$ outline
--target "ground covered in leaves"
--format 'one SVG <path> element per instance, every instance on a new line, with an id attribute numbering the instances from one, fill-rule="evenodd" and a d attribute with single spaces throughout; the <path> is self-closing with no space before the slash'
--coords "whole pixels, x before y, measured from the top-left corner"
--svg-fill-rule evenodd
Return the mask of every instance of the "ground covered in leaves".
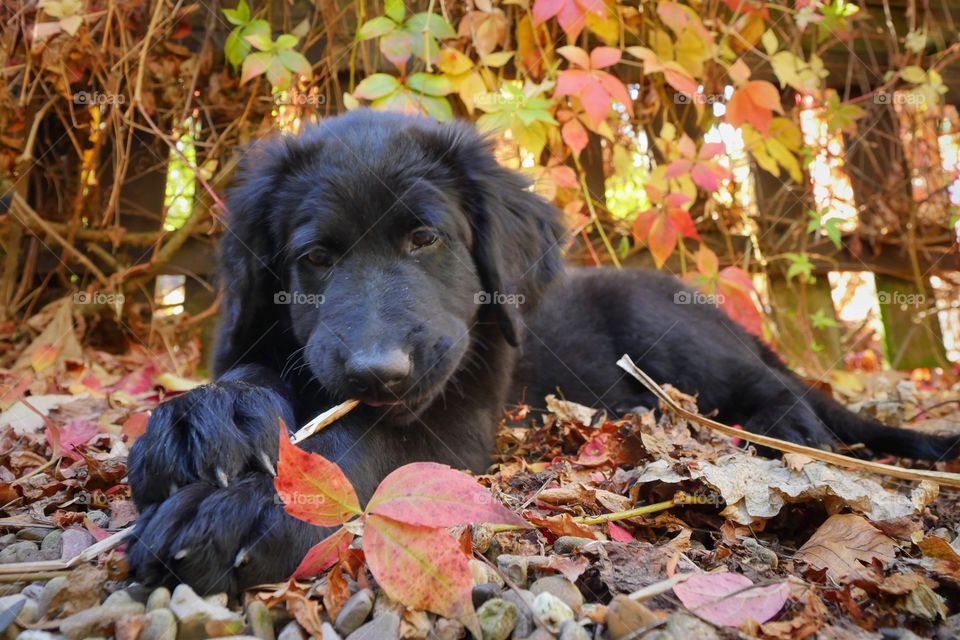
<path id="1" fill-rule="evenodd" d="M 176 341 L 176 330 L 133 348 L 81 347 L 79 335 L 95 336 L 97 326 L 84 326 L 66 301 L 35 314 L 29 328 L 0 327 L 0 588 L 0 629 L 7 638 L 106 637 L 147 640 L 248 635 L 266 639 L 315 637 L 365 639 L 466 637 L 470 626 L 487 638 L 614 638 L 954 638 L 960 636 L 960 519 L 956 489 L 869 475 L 791 454 L 772 460 L 666 412 L 641 414 L 616 422 L 582 407 L 551 399 L 546 415 L 518 409 L 505 417 L 499 440 L 498 462 L 480 482 L 519 523 L 461 525 L 448 530 L 469 567 L 468 602 L 477 610 L 455 620 L 405 606 L 385 593 L 369 543 L 358 537 L 337 547 L 322 575 L 249 591 L 239 603 L 217 594 L 199 596 L 187 587 L 151 590 L 129 582 L 119 533 L 137 519 L 125 482 L 127 453 L 157 402 L 198 384 L 198 345 Z M 960 429 L 956 381 L 886 373 L 834 378 L 834 392 L 859 410 L 889 422 L 926 430 Z M 670 391 L 680 404 L 695 409 L 695 399 Z M 940 471 L 959 471 L 960 466 L 940 463 Z M 366 516 L 369 537 L 376 507 Z"/>

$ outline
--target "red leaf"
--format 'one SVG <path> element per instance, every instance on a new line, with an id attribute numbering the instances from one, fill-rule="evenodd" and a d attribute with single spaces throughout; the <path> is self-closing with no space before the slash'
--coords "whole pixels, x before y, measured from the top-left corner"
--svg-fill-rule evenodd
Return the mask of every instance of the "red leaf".
<path id="1" fill-rule="evenodd" d="M 783 114 L 779 93 L 774 85 L 767 81 L 751 81 L 736 90 L 727 104 L 727 121 L 734 126 L 741 126 L 745 123 L 749 123 L 758 131 L 764 134 L 768 133 L 774 111 Z"/>
<path id="2" fill-rule="evenodd" d="M 675 249 L 677 242 L 677 230 L 670 220 L 664 215 L 658 215 L 654 220 L 647 238 L 647 245 L 654 258 L 656 266 L 660 269 Z"/>
<path id="3" fill-rule="evenodd" d="M 407 464 L 394 471 L 383 480 L 368 503 L 367 513 L 383 516 L 408 524 L 431 527 L 447 527 L 473 523 L 497 523 L 525 525 L 523 519 L 508 510 L 495 500 L 492 494 L 472 477 L 444 465 L 430 462 Z"/>
<path id="4" fill-rule="evenodd" d="M 48 421 L 46 433 L 48 442 L 56 455 L 58 450 L 63 455 L 75 460 L 82 460 L 81 456 L 76 453 L 76 447 L 85 444 L 99 431 L 96 423 L 84 420 L 77 420 L 69 423 L 56 429 L 57 433 L 50 429 L 50 425 Z"/>
<path id="5" fill-rule="evenodd" d="M 622 53 L 619 49 L 611 47 L 599 46 L 590 51 L 590 68 L 595 69 L 599 69 L 614 65 L 620 61 Z"/>
<path id="6" fill-rule="evenodd" d="M 685 607 L 696 610 L 697 615 L 716 625 L 738 627 L 751 619 L 762 624 L 774 617 L 782 608 L 790 592 L 788 583 L 784 582 L 764 587 L 749 589 L 754 583 L 743 575 L 732 573 L 713 573 L 709 574 L 697 574 L 674 586 L 673 590 Z"/>
<path id="7" fill-rule="evenodd" d="M 335 526 L 348 521 L 351 517 L 362 513 L 354 488 L 338 466 L 320 455 L 303 451 L 291 443 L 286 429 L 281 420 L 279 455 L 275 485 L 277 492 L 283 501 L 285 511 L 295 517 L 319 526 Z"/>
<path id="8" fill-rule="evenodd" d="M 562 137 L 565 143 L 570 147 L 574 154 L 578 156 L 587 145 L 589 140 L 588 133 L 582 123 L 576 118 L 572 118 L 563 125 L 561 131 Z"/>
<path id="9" fill-rule="evenodd" d="M 294 579 L 306 578 L 318 575 L 335 564 L 338 560 L 341 552 L 349 546 L 355 535 L 343 528 L 341 528 L 311 548 L 298 566 L 293 575 Z"/>
<path id="10" fill-rule="evenodd" d="M 606 117 L 611 107 L 611 98 L 609 94 L 600 84 L 595 78 L 591 78 L 589 82 L 585 84 L 579 96 L 588 118 L 592 121 L 595 126 L 599 126 Z"/>
<path id="11" fill-rule="evenodd" d="M 671 208 L 668 212 L 669 219 L 676 230 L 684 236 L 692 239 L 701 240 L 697 231 L 694 223 L 690 215 L 686 210 L 678 208 Z"/>
<path id="12" fill-rule="evenodd" d="M 634 542 L 634 537 L 627 530 L 613 522 L 608 522 L 608 531 L 612 540 L 625 543 Z"/>
<path id="13" fill-rule="evenodd" d="M 445 530 L 409 524 L 371 513 L 365 517 L 362 546 L 368 566 L 374 577 L 389 597 L 411 608 L 425 610 L 447 617 L 461 620 L 469 627 L 479 632 L 471 599 L 473 583 L 466 556 L 462 553 L 455 539 Z"/>

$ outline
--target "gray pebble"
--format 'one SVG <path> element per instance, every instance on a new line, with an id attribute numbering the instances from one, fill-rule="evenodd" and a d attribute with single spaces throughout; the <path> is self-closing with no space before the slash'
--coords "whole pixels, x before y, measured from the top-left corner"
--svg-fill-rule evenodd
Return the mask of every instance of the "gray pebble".
<path id="1" fill-rule="evenodd" d="M 86 517 L 94 524 L 98 527 L 105 529 L 110 528 L 110 516 L 103 511 L 97 509 L 86 512 Z"/>
<path id="2" fill-rule="evenodd" d="M 374 603 L 374 595 L 370 589 L 362 589 L 349 598 L 338 614 L 333 625 L 337 632 L 344 636 L 349 636 L 362 625 L 372 611 Z"/>
<path id="3" fill-rule="evenodd" d="M 277 637 L 277 640 L 305 640 L 304 634 L 299 624 L 294 620 L 286 624 L 281 630 Z M 337 639 L 338 635 L 328 623 L 324 623 L 322 628 L 324 640 L 329 637 Z"/>
<path id="4" fill-rule="evenodd" d="M 27 598 L 17 617 L 17 622 L 19 623 L 32 624 L 38 621 L 40 617 L 39 607 L 36 600 L 31 598 Z M 4 610 L 2 606 L 0 606 L 0 610 Z"/>
<path id="5" fill-rule="evenodd" d="M 575 615 L 579 615 L 584 601 L 582 594 L 575 584 L 562 576 L 548 576 L 536 580 L 530 587 L 530 591 L 535 595 L 545 592 L 550 593 L 560 599 L 572 609 Z"/>
<path id="6" fill-rule="evenodd" d="M 493 598 L 482 605 L 477 612 L 484 640 L 506 640 L 514 630 L 519 616 L 517 605 L 500 598 Z"/>
<path id="7" fill-rule="evenodd" d="M 458 640 L 464 636 L 465 632 L 464 625 L 459 621 L 446 618 L 438 618 L 435 623 L 428 638 L 431 640 Z"/>
<path id="8" fill-rule="evenodd" d="M 38 607 L 40 615 L 51 619 L 55 617 L 59 606 L 53 610 L 51 608 L 51 603 L 54 599 L 62 590 L 66 588 L 66 577 L 62 576 L 58 576 L 50 580 L 43 589 L 38 599 Z"/>
<path id="9" fill-rule="evenodd" d="M 574 613 L 570 607 L 559 598 L 551 593 L 544 591 L 536 596 L 532 605 L 534 616 L 540 623 L 553 633 L 557 633 L 562 625 L 565 621 L 574 619 Z"/>
<path id="10" fill-rule="evenodd" d="M 484 603 L 492 598 L 499 597 L 502 591 L 500 586 L 491 583 L 474 586 L 472 590 L 472 600 L 475 608 L 479 608 Z"/>
<path id="11" fill-rule="evenodd" d="M 533 618 L 532 607 L 534 596 L 531 592 L 525 589 L 518 590 L 509 590 L 504 593 L 503 599 L 514 604 L 518 610 L 518 618 L 514 633 L 514 636 L 518 638 L 525 638 L 533 633 L 537 628 Z"/>
<path id="12" fill-rule="evenodd" d="M 70 528 L 63 531 L 62 536 L 61 560 L 66 561 L 75 557 L 95 542 L 94 538 L 90 533 L 85 530 L 77 528 Z"/>
<path id="13" fill-rule="evenodd" d="M 16 636 L 16 640 L 62 640 L 62 636 L 56 635 L 52 633 L 40 630 L 25 630 Z"/>
<path id="14" fill-rule="evenodd" d="M 145 609 L 141 603 L 132 602 L 115 606 L 102 605 L 85 610 L 72 615 L 61 621 L 60 626 L 60 631 L 69 638 L 77 640 L 98 635 L 105 635 L 110 626 L 114 625 L 117 621 L 123 618 L 143 614 Z"/>
<path id="15" fill-rule="evenodd" d="M 468 563 L 473 579 L 474 585 L 493 583 L 503 587 L 504 582 L 502 578 L 496 570 L 485 562 L 475 559 L 469 559 Z"/>
<path id="16" fill-rule="evenodd" d="M 11 533 L 0 536 L 0 549 L 4 548 L 16 542 L 17 538 L 15 533 Z"/>
<path id="17" fill-rule="evenodd" d="M 37 561 L 41 559 L 39 547 L 36 542 L 30 541 L 19 541 L 9 545 L 0 551 L 0 564 L 4 564 Z"/>
<path id="18" fill-rule="evenodd" d="M 149 610 L 146 614 L 148 620 L 139 637 L 139 640 L 176 640 L 177 634 L 177 624 L 175 616 L 169 609 L 163 608 L 158 608 L 153 610 Z"/>
<path id="19" fill-rule="evenodd" d="M 15 621 L 27 602 L 27 598 L 21 594 L 1 597 L 0 600 L 0 633 L 4 632 Z"/>
<path id="20" fill-rule="evenodd" d="M 109 595 L 103 602 L 101 606 L 117 606 L 131 603 L 133 600 L 129 593 L 123 590 L 119 590 Z"/>
<path id="21" fill-rule="evenodd" d="M 191 640 L 195 638 L 205 638 L 213 635 L 220 636 L 240 634 L 245 626 L 242 616 L 224 607 L 220 606 L 198 596 L 189 586 L 182 584 L 176 587 L 171 597 L 170 609 L 177 618 L 179 625 L 178 639 L 183 640 Z"/>
<path id="22" fill-rule="evenodd" d="M 527 576 L 528 560 L 526 556 L 521 556 L 506 554 L 501 554 L 497 559 L 497 564 L 499 569 L 510 582 L 520 587 L 525 587 L 527 583 Z"/>
<path id="23" fill-rule="evenodd" d="M 275 640 L 275 635 L 272 618 L 269 608 L 262 602 L 258 600 L 252 600 L 246 609 L 246 616 L 248 627 L 252 635 L 256 636 L 262 640 Z"/>
<path id="24" fill-rule="evenodd" d="M 554 541 L 553 548 L 555 553 L 564 555 L 572 553 L 581 547 L 589 543 L 595 542 L 596 541 L 588 538 L 573 536 L 561 536 Z"/>
<path id="25" fill-rule="evenodd" d="M 42 554 L 45 558 L 52 559 L 59 559 L 62 551 L 62 532 L 59 528 L 49 532 L 42 540 L 40 548 Z"/>
<path id="26" fill-rule="evenodd" d="M 382 615 L 365 624 L 349 635 L 346 640 L 398 640 L 400 636 L 400 617 L 395 613 L 391 611 L 387 611 Z"/>
<path id="27" fill-rule="evenodd" d="M 159 587 L 152 592 L 147 600 L 146 607 L 147 612 L 160 609 L 168 608 L 171 600 L 171 592 L 165 587 Z"/>
<path id="28" fill-rule="evenodd" d="M 341 640 L 340 636 L 328 622 L 325 622 L 321 624 L 322 640 Z"/>
<path id="29" fill-rule="evenodd" d="M 20 540 L 36 541 L 37 542 L 42 541 L 44 537 L 52 530 L 46 527 L 27 527 L 22 529 L 16 534 L 16 538 Z"/>
<path id="30" fill-rule="evenodd" d="M 583 626 L 572 620 L 567 620 L 560 626 L 559 640 L 591 640 L 591 635 Z"/>

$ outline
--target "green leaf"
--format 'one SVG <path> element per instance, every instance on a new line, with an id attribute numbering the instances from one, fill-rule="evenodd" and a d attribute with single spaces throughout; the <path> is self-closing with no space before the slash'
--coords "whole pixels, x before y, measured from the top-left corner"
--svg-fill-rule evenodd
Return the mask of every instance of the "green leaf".
<path id="1" fill-rule="evenodd" d="M 820 308 L 814 313 L 810 314 L 809 318 L 814 329 L 821 329 L 837 327 L 838 323 L 832 318 L 826 315 L 824 309 Z"/>
<path id="2" fill-rule="evenodd" d="M 312 78 L 312 68 L 310 63 L 303 55 L 298 52 L 290 50 L 284 50 L 277 53 L 277 59 L 290 71 L 298 74 L 308 79 Z"/>
<path id="3" fill-rule="evenodd" d="M 446 77 L 421 72 L 413 74 L 407 78 L 406 85 L 410 88 L 421 93 L 433 96 L 444 96 L 448 94 L 453 90 L 450 82 Z"/>
<path id="4" fill-rule="evenodd" d="M 393 20 L 385 16 L 379 16 L 365 22 L 357 32 L 356 39 L 362 41 L 386 35 L 396 29 L 397 25 Z"/>
<path id="5" fill-rule="evenodd" d="M 266 72 L 267 78 L 271 85 L 277 89 L 286 90 L 291 85 L 292 75 L 290 70 L 286 68 L 278 56 L 274 55 Z"/>
<path id="6" fill-rule="evenodd" d="M 421 37 L 424 30 L 428 31 L 434 37 L 441 40 L 448 39 L 456 37 L 456 33 L 452 27 L 441 15 L 425 12 L 412 16 L 405 26 L 406 30 L 419 34 Z"/>
<path id="7" fill-rule="evenodd" d="M 274 50 L 288 50 L 293 48 L 297 43 L 299 39 L 297 37 L 290 34 L 281 34 L 274 43 Z"/>
<path id="8" fill-rule="evenodd" d="M 270 51 L 273 45 L 270 26 L 268 22 L 264 20 L 256 20 L 244 27 L 242 34 L 243 39 L 249 43 L 254 47 L 261 51 Z"/>
<path id="9" fill-rule="evenodd" d="M 255 77 L 264 74 L 270 66 L 273 61 L 273 54 L 268 52 L 252 53 L 246 56 L 243 61 L 241 79 L 241 83 L 245 83 Z"/>
<path id="10" fill-rule="evenodd" d="M 367 77 L 357 85 L 353 93 L 354 97 L 362 99 L 373 100 L 380 99 L 397 91 L 401 86 L 397 78 L 388 74 L 378 73 Z"/>
<path id="11" fill-rule="evenodd" d="M 784 256 L 791 262 L 786 275 L 788 281 L 796 277 L 809 283 L 814 281 L 812 274 L 814 266 L 809 260 L 808 256 L 804 254 L 788 253 Z"/>
<path id="12" fill-rule="evenodd" d="M 239 68 L 245 57 L 251 52 L 251 45 L 241 37 L 242 27 L 237 27 L 232 30 L 225 41 L 224 50 L 225 55 L 228 62 L 235 70 Z"/>
<path id="13" fill-rule="evenodd" d="M 405 4 L 403 0 L 385 0 L 385 12 L 387 16 L 397 23 L 402 22 L 406 14 Z"/>
<path id="14" fill-rule="evenodd" d="M 420 98 L 420 102 L 426 114 L 441 122 L 448 122 L 453 120 L 453 116 L 452 109 L 447 99 L 442 97 L 436 97 L 423 94 Z"/>
<path id="15" fill-rule="evenodd" d="M 242 26 L 248 23 L 250 19 L 250 10 L 246 0 L 240 0 L 235 9 L 223 9 L 223 12 L 228 21 L 232 24 L 238 26 Z"/>
<path id="16" fill-rule="evenodd" d="M 921 67 L 914 65 L 906 66 L 901 70 L 900 74 L 903 79 L 914 84 L 924 84 L 927 80 L 927 74 Z"/>

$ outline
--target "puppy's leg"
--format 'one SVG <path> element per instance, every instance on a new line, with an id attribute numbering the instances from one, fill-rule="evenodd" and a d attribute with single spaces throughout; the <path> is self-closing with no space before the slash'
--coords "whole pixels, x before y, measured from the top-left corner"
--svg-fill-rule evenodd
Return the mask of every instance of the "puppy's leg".
<path id="1" fill-rule="evenodd" d="M 268 386 L 271 373 L 259 367 L 246 366 L 225 375 L 216 382 L 200 387 L 159 405 L 150 418 L 145 434 L 134 443 L 128 461 L 130 485 L 135 502 L 141 511 L 150 505 L 164 501 L 181 487 L 200 481 L 215 486 L 225 487 L 235 478 L 249 471 L 273 473 L 277 456 L 280 418 L 290 427 L 294 426 L 293 410 L 280 385 Z"/>
<path id="2" fill-rule="evenodd" d="M 148 507 L 141 515 L 128 548 L 127 557 L 137 579 L 149 585 L 161 584 L 173 586 L 180 582 L 188 584 L 202 596 L 219 592 L 235 594 L 241 589 L 261 583 L 282 581 L 289 577 L 309 548 L 322 538 L 324 530 L 295 519 L 285 513 L 274 489 L 272 476 L 262 473 L 251 473 L 239 479 L 225 489 L 201 482 L 186 486 L 161 504 Z"/>

